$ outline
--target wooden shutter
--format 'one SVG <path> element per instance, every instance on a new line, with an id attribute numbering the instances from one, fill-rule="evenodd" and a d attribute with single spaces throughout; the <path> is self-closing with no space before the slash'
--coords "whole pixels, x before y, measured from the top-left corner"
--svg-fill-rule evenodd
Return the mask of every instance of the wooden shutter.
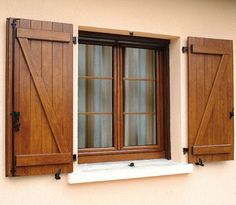
<path id="1" fill-rule="evenodd" d="M 194 163 L 198 161 L 212 161 L 233 160 L 234 156 L 234 132 L 233 124 L 234 124 L 232 115 L 233 107 L 233 59 L 232 55 L 233 49 L 233 44 L 231 40 L 221 40 L 201 38 L 189 37 L 188 40 L 188 105 L 189 139 L 189 162 Z"/>
<path id="2" fill-rule="evenodd" d="M 59 170 L 65 173 L 72 171 L 72 102 L 72 96 L 73 92 L 72 87 L 72 51 L 73 47 L 72 38 L 73 28 L 71 24 L 56 23 L 50 22 L 20 19 L 15 21 L 12 19 L 7 19 L 7 76 L 6 121 L 6 176 L 15 176 L 45 174 L 55 173 Z M 13 27 L 14 21 L 16 24 L 15 30 Z M 19 117 L 19 121 L 13 119 Z"/>

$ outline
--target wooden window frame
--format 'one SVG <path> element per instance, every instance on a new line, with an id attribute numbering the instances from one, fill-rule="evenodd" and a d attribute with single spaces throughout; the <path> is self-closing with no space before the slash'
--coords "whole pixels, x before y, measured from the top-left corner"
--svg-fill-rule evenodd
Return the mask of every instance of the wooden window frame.
<path id="1" fill-rule="evenodd" d="M 169 80 L 169 40 L 131 36 L 109 34 L 84 31 L 79 31 L 79 44 L 102 45 L 112 46 L 113 60 L 113 75 L 111 79 L 113 79 L 113 136 L 113 147 L 101 148 L 78 148 L 78 163 L 89 163 L 113 161 L 148 159 L 163 158 L 171 159 L 170 148 L 170 113 Z M 123 122 L 123 96 L 124 94 L 123 89 L 124 79 L 123 74 L 124 66 L 124 51 L 126 47 L 150 49 L 154 49 L 156 57 L 155 61 L 156 63 L 155 69 L 159 69 L 155 73 L 155 79 L 156 83 L 155 86 L 156 96 L 155 94 L 157 108 L 156 113 L 156 122 L 157 130 L 156 134 L 158 145 L 129 146 L 125 147 L 123 141 L 124 138 L 123 133 L 124 129 Z M 131 80 L 139 80 L 137 77 Z M 145 114 L 151 114 L 150 112 Z"/>

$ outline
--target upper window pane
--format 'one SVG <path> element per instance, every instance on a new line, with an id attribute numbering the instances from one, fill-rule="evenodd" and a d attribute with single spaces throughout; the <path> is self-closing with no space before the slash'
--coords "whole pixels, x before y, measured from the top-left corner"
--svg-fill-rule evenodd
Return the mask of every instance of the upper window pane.
<path id="1" fill-rule="evenodd" d="M 155 51 L 150 49 L 129 48 L 128 48 L 126 48 L 125 51 L 125 70 L 124 72 L 126 77 L 146 78 L 154 78 L 155 74 Z"/>
<path id="2" fill-rule="evenodd" d="M 112 48 L 111 46 L 107 46 L 93 45 L 80 44 L 79 47 L 79 76 L 88 76 L 107 77 L 111 77 L 112 75 Z"/>

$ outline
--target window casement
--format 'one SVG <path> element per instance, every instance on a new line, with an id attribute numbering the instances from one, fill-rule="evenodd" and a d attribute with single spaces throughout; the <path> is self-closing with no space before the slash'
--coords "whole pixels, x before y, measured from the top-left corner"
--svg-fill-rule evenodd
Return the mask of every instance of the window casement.
<path id="1" fill-rule="evenodd" d="M 79 63 L 78 78 L 78 147 L 79 163 L 84 163 L 110 161 L 142 159 L 163 158 L 170 158 L 169 151 L 169 93 L 168 49 L 169 41 L 165 40 L 126 36 L 80 31 L 79 34 L 79 55 L 78 59 Z"/>

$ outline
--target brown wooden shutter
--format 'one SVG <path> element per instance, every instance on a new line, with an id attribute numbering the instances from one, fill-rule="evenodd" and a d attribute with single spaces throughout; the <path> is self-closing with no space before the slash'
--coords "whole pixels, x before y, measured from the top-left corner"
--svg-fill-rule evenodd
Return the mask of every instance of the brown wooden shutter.
<path id="1" fill-rule="evenodd" d="M 72 171 L 72 106 L 72 96 L 73 92 L 72 87 L 72 67 L 73 44 L 72 41 L 73 25 L 69 24 L 57 23 L 22 19 L 16 20 L 16 28 L 13 29 L 14 19 L 7 19 L 7 71 L 6 132 L 6 176 L 15 176 L 45 174 L 56 173 L 59 169 L 63 173 L 67 173 Z M 18 116 L 19 122 L 17 120 Z"/>
<path id="2" fill-rule="evenodd" d="M 231 40 L 221 40 L 202 38 L 189 37 L 188 40 L 188 101 L 189 143 L 189 162 L 194 163 L 198 161 L 211 161 L 234 160 L 234 132 L 233 124 L 234 124 L 232 115 L 233 107 L 233 58 L 232 54 L 233 50 L 233 44 Z"/>

